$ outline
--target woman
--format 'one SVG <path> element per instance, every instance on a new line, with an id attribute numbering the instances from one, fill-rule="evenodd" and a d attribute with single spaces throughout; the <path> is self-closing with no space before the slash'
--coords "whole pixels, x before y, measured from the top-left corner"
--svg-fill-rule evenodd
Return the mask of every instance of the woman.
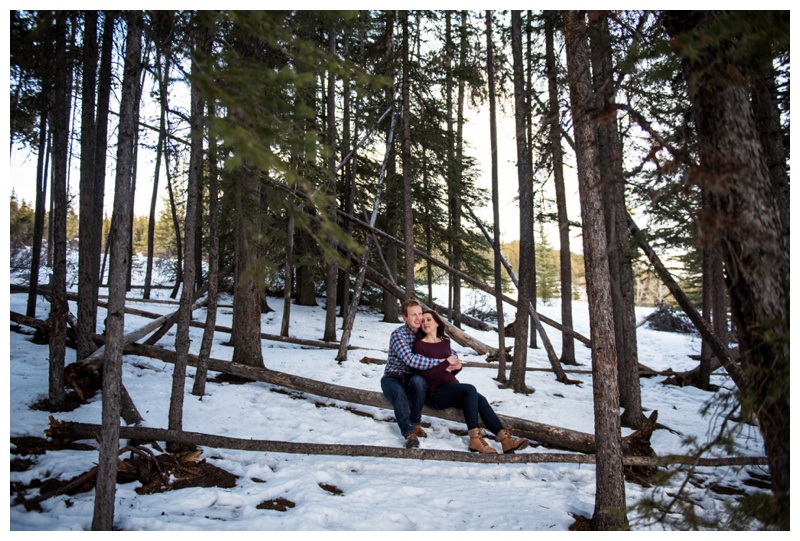
<path id="1" fill-rule="evenodd" d="M 469 450 L 473 452 L 488 453 L 498 453 L 495 449 L 486 443 L 479 425 L 479 418 L 495 436 L 496 441 L 501 443 L 503 453 L 510 453 L 527 447 L 529 442 L 525 439 L 512 437 L 508 430 L 504 428 L 488 401 L 483 395 L 479 394 L 473 385 L 460 383 L 455 376 L 462 368 L 459 360 L 452 360 L 450 342 L 444 335 L 445 324 L 440 315 L 431 309 L 423 312 L 420 328 L 416 331 L 416 339 L 412 348 L 413 352 L 434 359 L 443 359 L 440 364 L 428 370 L 420 371 L 427 384 L 427 403 L 435 409 L 458 408 L 462 410 L 469 430 Z"/>

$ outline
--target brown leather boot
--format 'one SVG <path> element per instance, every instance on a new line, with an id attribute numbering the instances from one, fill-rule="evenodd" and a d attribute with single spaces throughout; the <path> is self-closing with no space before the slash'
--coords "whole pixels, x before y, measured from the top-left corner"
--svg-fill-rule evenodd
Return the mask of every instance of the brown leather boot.
<path id="1" fill-rule="evenodd" d="M 419 448 L 419 441 L 416 435 L 412 432 L 406 436 L 405 444 L 405 448 L 408 449 Z"/>
<path id="2" fill-rule="evenodd" d="M 478 428 L 468 430 L 470 438 L 469 443 L 469 451 L 490 454 L 497 454 L 497 451 L 487 444 L 483 437 L 482 429 Z"/>
<path id="3" fill-rule="evenodd" d="M 522 438 L 514 438 L 507 429 L 503 429 L 497 434 L 495 438 L 497 442 L 501 443 L 503 452 L 505 454 L 512 454 L 517 450 L 525 449 L 529 444 L 529 440 Z"/>
<path id="4" fill-rule="evenodd" d="M 427 437 L 427 434 L 421 426 L 422 425 L 413 425 L 413 429 L 415 434 L 418 438 L 423 438 Z"/>

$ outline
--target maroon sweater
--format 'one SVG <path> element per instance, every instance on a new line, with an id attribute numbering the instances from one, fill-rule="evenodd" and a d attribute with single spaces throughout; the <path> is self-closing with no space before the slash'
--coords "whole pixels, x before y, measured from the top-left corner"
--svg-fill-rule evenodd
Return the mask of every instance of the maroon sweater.
<path id="1" fill-rule="evenodd" d="M 443 359 L 441 363 L 434 367 L 426 370 L 419 371 L 426 381 L 428 392 L 444 384 L 455 383 L 459 383 L 454 374 L 459 372 L 460 369 L 451 372 L 446 370 L 450 365 L 446 358 L 452 354 L 449 339 L 445 339 L 440 342 L 434 343 L 430 343 L 418 340 L 413 343 L 412 350 L 414 353 L 419 354 L 432 359 Z"/>

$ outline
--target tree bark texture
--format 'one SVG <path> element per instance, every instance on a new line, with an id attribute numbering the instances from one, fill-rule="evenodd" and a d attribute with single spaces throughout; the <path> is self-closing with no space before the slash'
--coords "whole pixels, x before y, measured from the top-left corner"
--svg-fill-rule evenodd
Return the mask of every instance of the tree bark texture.
<path id="1" fill-rule="evenodd" d="M 613 313 L 601 184 L 599 179 L 596 133 L 596 121 L 593 116 L 594 100 L 591 77 L 585 14 L 581 12 L 565 12 L 568 72 L 574 127 L 583 231 L 583 246 L 591 331 L 595 428 L 598 451 L 597 466 L 595 508 L 591 527 L 596 530 L 627 529 L 624 477 L 622 469 L 622 456 L 616 347 L 615 349 Z"/>
<path id="2" fill-rule="evenodd" d="M 561 144 L 561 134 L 559 98 L 555 54 L 555 20 L 558 12 L 549 12 L 545 15 L 546 67 L 548 82 L 548 94 L 549 146 L 552 162 L 558 219 L 559 237 L 561 311 L 561 323 L 566 328 L 571 329 L 573 325 L 572 318 L 572 272 L 569 229 L 563 166 L 563 152 Z M 574 337 L 562 330 L 562 350 L 560 360 L 562 364 L 576 365 Z"/>
<path id="3" fill-rule="evenodd" d="M 534 246 L 533 233 L 533 192 L 531 172 L 525 132 L 525 117 L 524 76 L 523 72 L 521 15 L 519 10 L 511 10 L 511 39 L 513 58 L 514 99 L 515 109 L 515 131 L 517 155 L 517 167 L 520 220 L 520 238 L 519 271 L 518 300 L 516 318 L 514 355 L 509 384 L 515 392 L 530 392 L 525 383 L 525 369 L 527 361 L 528 337 L 531 299 L 536 293 L 530 289 L 531 285 L 530 274 L 535 272 L 533 261 Z"/>
<path id="4" fill-rule="evenodd" d="M 638 377 L 638 350 L 636 336 L 636 321 L 634 301 L 633 275 L 630 257 L 630 242 L 626 219 L 626 203 L 624 173 L 622 159 L 623 149 L 617 123 L 611 50 L 611 38 L 608 25 L 608 11 L 595 11 L 589 13 L 591 36 L 591 50 L 596 106 L 598 154 L 604 197 L 604 204 L 614 322 L 615 340 L 618 362 L 618 373 L 621 405 L 624 409 L 622 423 L 633 428 L 641 427 L 646 419 L 642 411 L 640 387 Z"/>
<path id="5" fill-rule="evenodd" d="M 780 211 L 779 196 L 769 174 L 754 117 L 744 67 L 727 50 L 725 44 L 708 43 L 692 59 L 686 59 L 687 75 L 698 134 L 700 165 L 689 172 L 689 180 L 709 189 L 711 210 L 699 219 L 701 238 L 719 241 L 726 269 L 732 316 L 738 331 L 745 386 L 741 387 L 743 406 L 757 415 L 770 466 L 772 488 L 777 507 L 774 517 L 778 528 L 789 529 L 790 452 L 789 358 L 789 248 Z M 680 48 L 683 39 L 725 21 L 725 12 L 673 12 L 665 15 L 665 25 L 675 47 Z"/>
<path id="6" fill-rule="evenodd" d="M 257 242 L 258 223 L 261 185 L 254 171 L 249 167 L 241 167 L 238 172 L 239 181 L 234 189 L 239 211 L 236 217 L 236 281 L 234 287 L 233 333 L 232 340 L 234 346 L 233 361 L 263 368 L 263 356 L 259 337 L 261 326 L 261 300 L 264 269 L 259 267 Z"/>
<path id="7" fill-rule="evenodd" d="M 125 295 L 130 257 L 128 242 L 131 236 L 129 215 L 132 211 L 131 179 L 133 151 L 137 119 L 134 114 L 141 70 L 141 41 L 143 21 L 141 12 L 130 12 L 127 17 L 126 50 L 120 107 L 119 136 L 115 187 L 113 227 L 111 233 L 111 258 L 109 272 L 109 302 L 106 323 L 106 360 L 103 367 L 102 414 L 102 434 L 99 451 L 95 502 L 92 529 L 111 531 L 113 524 L 119 441 L 122 349 L 123 345 Z"/>
<path id="8" fill-rule="evenodd" d="M 95 151 L 96 147 L 95 103 L 98 55 L 97 30 L 98 11 L 86 10 L 85 15 L 83 42 L 83 63 L 81 111 L 81 146 L 79 212 L 79 236 L 78 287 L 79 299 L 78 303 L 77 358 L 81 359 L 90 354 L 96 347 L 91 338 L 96 331 L 96 309 L 95 282 L 100 279 L 94 272 L 94 235 L 102 235 L 102 230 L 95 230 L 95 213 L 103 209 L 94 209 L 94 193 L 96 173 Z"/>
<path id="9" fill-rule="evenodd" d="M 68 307 L 66 296 L 67 255 L 66 250 L 68 153 L 70 105 L 71 101 L 70 80 L 70 66 L 66 58 L 67 39 L 67 21 L 68 13 L 59 11 L 56 15 L 56 57 L 54 90 L 55 94 L 53 116 L 53 170 L 51 204 L 53 209 L 50 215 L 52 231 L 49 244 L 53 251 L 53 267 L 51 281 L 51 310 L 49 318 L 50 329 L 49 356 L 49 384 L 48 397 L 51 409 L 57 410 L 62 408 L 65 402 L 64 377 L 66 331 Z"/>
<path id="10" fill-rule="evenodd" d="M 493 41 L 492 18 L 492 10 L 486 10 L 487 72 L 489 97 L 491 169 L 493 222 L 495 233 L 492 244 L 493 251 L 494 293 L 496 304 L 498 332 L 498 372 L 497 379 L 502 383 L 507 382 L 506 369 L 506 362 L 504 306 L 503 302 L 500 240 L 499 187 L 496 98 Z"/>

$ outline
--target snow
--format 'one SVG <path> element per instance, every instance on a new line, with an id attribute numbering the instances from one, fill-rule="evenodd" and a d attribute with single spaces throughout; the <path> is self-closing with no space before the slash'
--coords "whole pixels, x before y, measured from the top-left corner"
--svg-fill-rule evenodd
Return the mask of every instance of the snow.
<path id="1" fill-rule="evenodd" d="M 139 483 L 118 484 L 114 527 L 123 530 L 249 531 L 268 530 L 388 531 L 515 530 L 566 531 L 579 514 L 590 518 L 594 508 L 595 470 L 592 464 L 476 464 L 406 459 L 288 454 L 204 448 L 201 458 L 239 477 L 234 488 L 191 488 L 141 496 L 134 491 Z M 255 382 L 242 385 L 208 382 L 203 399 L 191 395 L 194 368 L 188 367 L 183 422 L 184 430 L 240 438 L 316 443 L 357 444 L 401 447 L 403 442 L 391 410 L 348 404 L 296 392 L 282 393 L 273 385 Z M 362 356 L 385 359 L 390 334 L 399 324 L 382 322 L 382 314 L 364 309 L 356 317 L 351 344 L 362 349 L 349 351 L 347 362 L 335 362 L 336 351 L 262 340 L 266 368 L 345 386 L 378 391 L 384 365 L 360 363 Z M 583 385 L 562 385 L 547 371 L 528 372 L 526 382 L 537 391 L 527 396 L 498 388 L 494 368 L 464 368 L 458 379 L 475 385 L 499 413 L 589 433 L 593 432 L 592 386 L 590 374 L 571 374 Z M 642 401 L 647 413 L 658 409 L 659 422 L 672 430 L 656 430 L 650 441 L 659 456 L 684 452 L 682 441 L 689 436 L 706 442 L 718 428 L 713 416 L 702 417 L 700 410 L 714 394 L 694 388 L 662 385 L 663 377 L 641 379 Z M 9 436 L 44 436 L 50 413 L 31 409 L 31 405 L 47 396 L 48 346 L 34 344 L 26 334 L 9 332 Z M 122 378 L 147 426 L 166 428 L 173 365 L 145 357 L 125 356 Z M 73 496 L 59 496 L 42 501 L 43 512 L 28 511 L 10 501 L 9 529 L 16 532 L 42 530 L 82 531 L 92 528 L 93 491 Z M 655 370 L 694 368 L 701 343 L 697 336 L 658 332 L 641 325 L 638 329 L 639 361 Z M 64 450 L 29 457 L 34 463 L 27 471 L 9 473 L 11 484 L 51 478 L 66 480 L 89 470 L 97 462 L 97 452 Z M 466 451 L 467 438 L 451 434 L 449 428 L 464 429 L 464 424 L 424 416 L 428 437 L 421 440 L 421 448 Z M 324 298 L 317 307 L 291 306 L 291 337 L 320 340 L 324 329 Z M 54 414 L 59 420 L 100 424 L 102 399 L 99 395 L 74 411 Z M 725 515 L 724 505 L 734 497 L 717 495 L 701 488 L 691 488 L 703 516 Z M 741 431 L 734 442 L 740 453 L 753 456 L 763 456 L 762 439 L 755 428 Z M 279 335 L 283 298 L 269 297 L 271 313 L 262 315 L 262 332 Z M 744 469 L 730 467 L 703 470 L 743 489 Z M 574 302 L 575 329 L 588 337 L 588 309 L 586 303 Z M 228 334 L 216 334 L 211 358 L 231 359 Z M 261 502 L 282 497 L 296 504 L 284 512 L 256 508 Z M 231 298 L 221 297 L 217 325 L 231 326 Z M 629 482 L 625 486 L 629 505 L 654 491 Z M 529 367 L 549 367 L 544 348 L 528 351 Z M 136 301 L 129 304 L 145 311 L 166 313 L 177 307 Z M 631 528 L 638 530 L 660 530 L 670 525 L 642 523 L 630 512 Z M 26 294 L 10 294 L 10 310 L 25 313 Z M 488 344 L 497 345 L 496 334 L 467 328 L 467 333 Z M 580 368 L 590 368 L 589 349 L 575 342 Z M 558 321 L 561 307 L 554 302 L 539 306 L 540 312 Z M 147 318 L 126 314 L 126 333 L 148 322 Z M 191 353 L 197 354 L 203 329 L 191 327 Z M 484 362 L 484 357 L 458 347 L 463 361 Z M 546 327 L 554 348 L 561 352 L 560 333 Z M 36 316 L 45 319 L 50 305 L 40 297 Z M 174 349 L 174 329 L 159 344 Z M 553 452 L 533 444 L 519 453 Z M 715 375 L 714 383 L 730 388 L 727 377 Z M 194 311 L 194 320 L 205 321 L 205 308 Z M 337 495 L 320 488 L 325 483 L 343 491 Z M 67 363 L 75 362 L 75 350 L 67 349 Z M 642 319 L 651 309 L 640 308 L 637 314 Z M 513 318 L 513 308 L 506 308 L 507 322 Z M 39 490 L 30 488 L 27 497 L 35 497 Z M 346 407 L 371 416 L 353 414 Z M 155 290 L 165 298 L 169 291 Z M 466 289 L 467 295 L 483 295 Z"/>

